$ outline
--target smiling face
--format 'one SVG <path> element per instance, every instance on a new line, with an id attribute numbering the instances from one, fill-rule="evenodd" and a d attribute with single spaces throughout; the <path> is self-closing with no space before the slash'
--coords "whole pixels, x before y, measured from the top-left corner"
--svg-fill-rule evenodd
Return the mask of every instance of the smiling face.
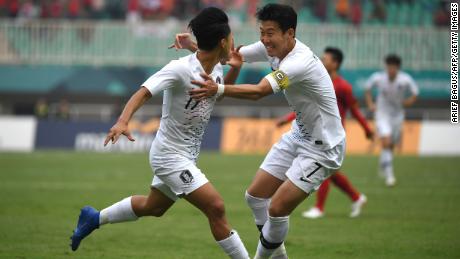
<path id="1" fill-rule="evenodd" d="M 281 59 L 285 57 L 292 49 L 292 44 L 295 38 L 295 33 L 293 27 L 283 32 L 277 22 L 268 20 L 266 21 L 260 21 L 260 40 L 264 45 L 266 49 L 269 56 L 273 57 L 277 57 Z"/>

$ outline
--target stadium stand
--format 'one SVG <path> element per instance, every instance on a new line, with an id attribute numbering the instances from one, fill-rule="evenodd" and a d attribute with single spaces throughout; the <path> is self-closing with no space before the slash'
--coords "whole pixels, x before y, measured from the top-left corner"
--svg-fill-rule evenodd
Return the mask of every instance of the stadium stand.
<path id="1" fill-rule="evenodd" d="M 447 6 L 450 1 L 446 0 L 435 1 L 429 0 L 325 0 L 288 0 L 278 1 L 240 0 L 236 1 L 220 0 L 193 0 L 189 1 L 181 0 L 131 0 L 127 1 L 115 0 L 106 1 L 102 0 L 84 0 L 46 1 L 30 0 L 26 1 L 12 0 L 0 1 L 0 16 L 26 20 L 39 18 L 44 19 L 57 19 L 62 18 L 72 20 L 86 19 L 95 20 L 139 20 L 160 20 L 169 17 L 185 20 L 194 15 L 200 8 L 212 5 L 225 9 L 235 18 L 244 21 L 250 20 L 256 10 L 256 6 L 271 2 L 280 2 L 292 5 L 298 10 L 301 22 L 310 23 L 326 22 L 335 24 L 352 23 L 356 25 L 364 24 L 389 25 L 429 26 L 435 24 L 443 26 L 448 25 L 444 22 L 446 15 L 448 18 L 448 10 Z"/>
<path id="2" fill-rule="evenodd" d="M 448 97 L 448 75 L 449 32 L 444 23 L 448 1 L 377 1 L 352 0 L 338 1 L 299 0 L 271 1 L 244 0 L 232 1 L 159 1 L 98 1 L 94 0 L 44 1 L 0 1 L 0 17 L 4 17 L 0 23 L 0 113 L 32 114 L 38 98 L 45 98 L 56 105 L 50 104 L 50 114 L 63 95 L 68 97 L 72 107 L 71 118 L 109 118 L 115 102 L 121 102 L 135 90 L 142 81 L 166 63 L 185 54 L 181 51 L 167 50 L 174 34 L 185 30 L 187 19 L 203 6 L 216 5 L 227 9 L 232 18 L 232 27 L 238 44 L 247 44 L 258 40 L 257 27 L 252 25 L 256 7 L 268 2 L 283 2 L 295 6 L 299 14 L 298 38 L 307 44 L 319 55 L 326 45 L 339 46 L 346 55 L 342 73 L 353 84 L 357 97 L 362 98 L 362 85 L 371 72 L 383 68 L 382 57 L 391 52 L 399 54 L 403 60 L 403 68 L 413 74 L 421 89 L 421 101 L 413 110 L 409 110 L 409 118 L 438 118 L 445 108 L 441 100 Z M 275 96 L 254 104 L 238 101 L 224 101 L 224 105 L 216 108 L 215 113 L 222 116 L 234 115 L 264 117 L 278 116 L 287 111 L 284 99 Z M 261 66 L 248 66 L 241 71 L 240 82 L 255 82 L 265 74 L 268 68 Z M 145 112 L 149 116 L 159 116 L 159 109 L 150 109 L 158 112 Z M 284 107 L 277 109 L 267 109 L 267 107 Z"/>

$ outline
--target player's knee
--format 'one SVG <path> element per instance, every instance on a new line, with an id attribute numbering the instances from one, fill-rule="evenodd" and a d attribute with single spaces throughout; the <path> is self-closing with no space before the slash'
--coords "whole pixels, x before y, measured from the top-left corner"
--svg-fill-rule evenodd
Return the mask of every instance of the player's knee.
<path id="1" fill-rule="evenodd" d="M 392 142 L 390 138 L 388 137 L 383 137 L 381 143 L 382 141 L 382 147 L 386 149 L 388 149 L 392 147 Z"/>
<path id="2" fill-rule="evenodd" d="M 272 202 L 270 205 L 269 210 L 269 215 L 272 217 L 281 217 L 286 216 L 289 214 L 286 210 L 282 205 L 281 203 Z"/>
<path id="3" fill-rule="evenodd" d="M 225 208 L 223 200 L 219 199 L 220 200 L 216 200 L 210 203 L 207 209 L 207 214 L 209 218 L 216 219 L 223 218 L 225 215 Z"/>

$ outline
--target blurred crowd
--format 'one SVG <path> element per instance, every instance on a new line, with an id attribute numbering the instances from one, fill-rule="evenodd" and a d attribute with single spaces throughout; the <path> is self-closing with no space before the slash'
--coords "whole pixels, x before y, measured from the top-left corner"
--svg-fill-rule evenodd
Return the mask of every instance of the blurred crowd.
<path id="1" fill-rule="evenodd" d="M 202 8 L 209 6 L 217 6 L 231 13 L 233 17 L 242 20 L 252 20 L 258 7 L 268 2 L 278 2 L 293 5 L 297 11 L 306 10 L 319 22 L 333 22 L 331 17 L 338 17 L 341 22 L 359 25 L 364 22 L 375 21 L 383 23 L 387 20 L 388 12 L 395 12 L 387 9 L 389 5 L 405 5 L 410 7 L 415 4 L 419 5 L 422 9 L 432 14 L 433 24 L 440 26 L 445 26 L 449 25 L 450 7 L 449 3 L 455 0 L 280 0 L 276 1 L 256 0 L 0 0 L 0 17 L 4 17 L 28 19 L 63 19 L 108 19 L 133 21 L 146 20 L 156 20 L 174 17 L 181 20 L 190 18 Z M 334 12 L 331 16 L 330 9 Z"/>
<path id="2" fill-rule="evenodd" d="M 111 19 L 118 20 L 129 19 L 132 17 L 139 17 L 146 20 L 157 19 L 173 16 L 179 19 L 184 19 L 197 13 L 201 8 L 209 6 L 217 6 L 224 9 L 247 10 L 254 12 L 259 1 L 257 0 L 237 0 L 233 1 L 227 0 L 0 0 L 0 17 L 5 17 L 16 18 L 20 17 L 48 19 L 59 19 L 63 18 L 70 19 Z"/>

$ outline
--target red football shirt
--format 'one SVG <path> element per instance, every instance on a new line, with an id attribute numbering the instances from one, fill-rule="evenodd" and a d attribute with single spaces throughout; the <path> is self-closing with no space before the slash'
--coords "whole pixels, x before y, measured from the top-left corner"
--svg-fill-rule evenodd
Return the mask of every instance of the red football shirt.
<path id="1" fill-rule="evenodd" d="M 350 110 L 353 116 L 361 125 L 364 129 L 367 135 L 371 132 L 366 120 L 360 111 L 358 105 L 357 101 L 352 92 L 352 87 L 346 80 L 339 76 L 337 76 L 333 81 L 334 88 L 336 95 L 339 112 L 342 119 L 342 123 L 345 128 L 345 123 L 346 113 Z M 287 115 L 286 114 L 286 119 L 290 121 L 295 119 L 295 113 L 293 112 Z"/>

